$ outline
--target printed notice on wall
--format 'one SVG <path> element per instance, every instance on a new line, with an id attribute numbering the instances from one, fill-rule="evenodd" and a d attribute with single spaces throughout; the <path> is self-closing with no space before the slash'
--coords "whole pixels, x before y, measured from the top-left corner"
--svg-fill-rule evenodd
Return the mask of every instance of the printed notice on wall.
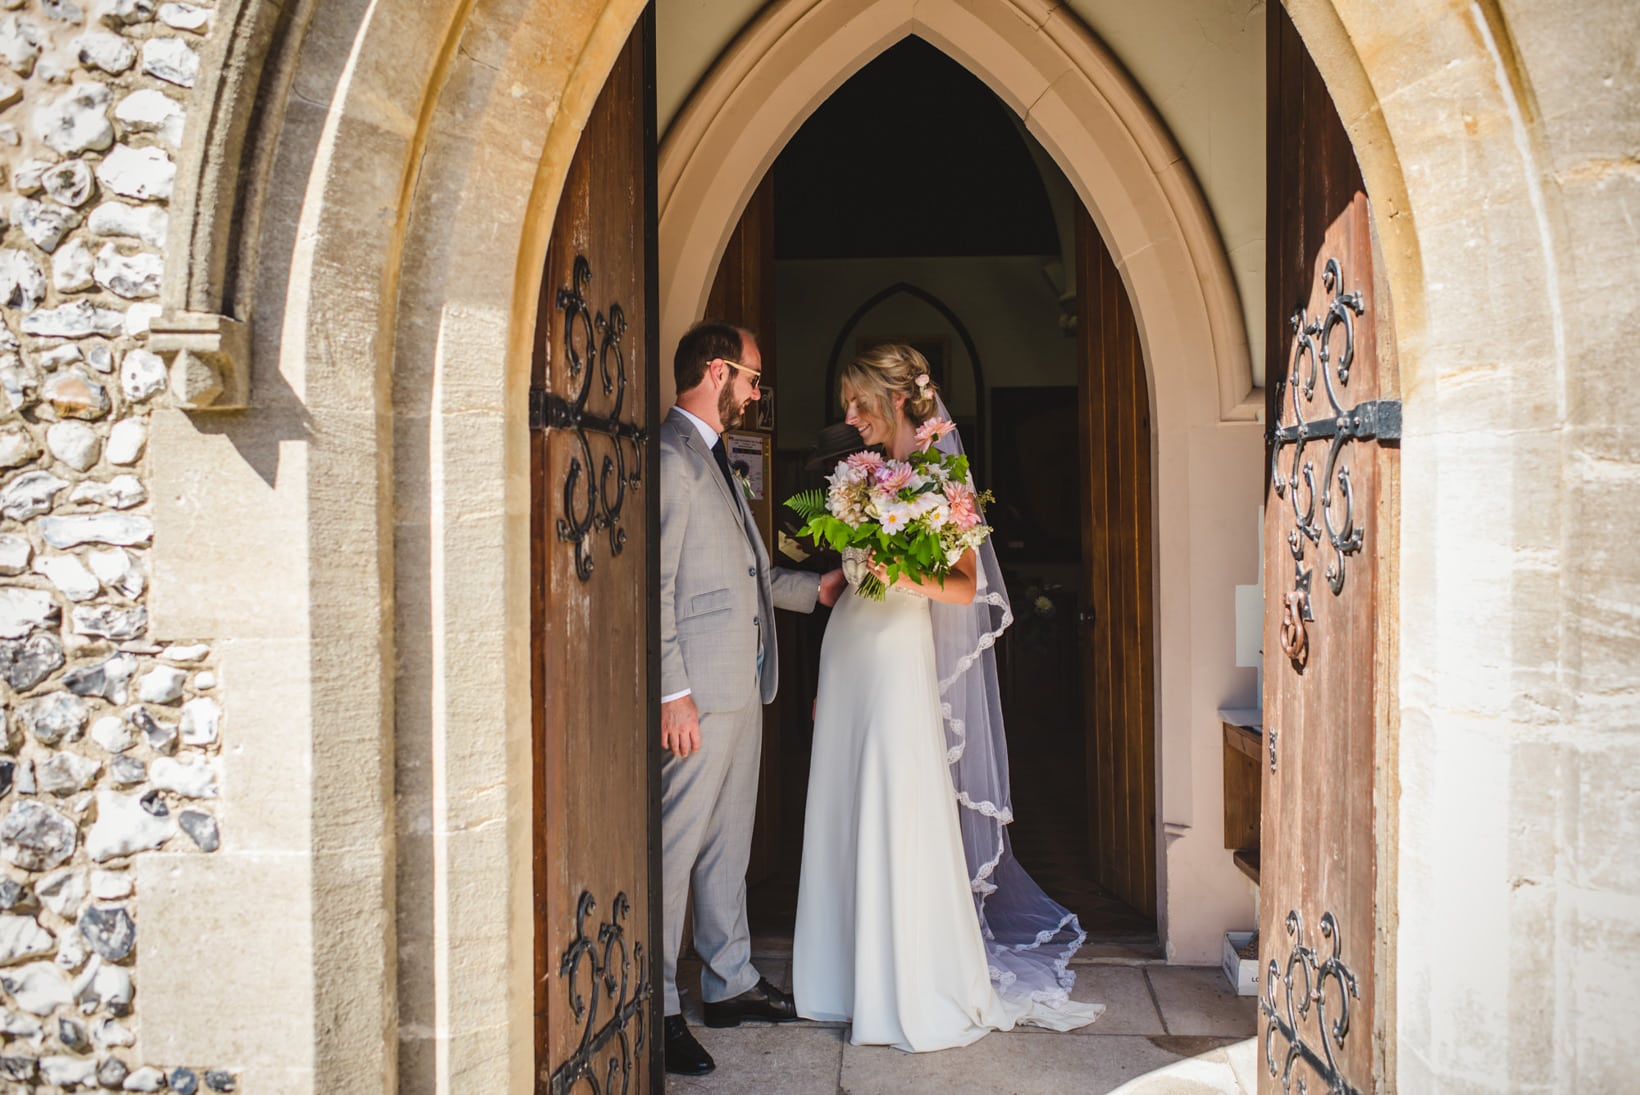
<path id="1" fill-rule="evenodd" d="M 749 496 L 753 501 L 762 501 L 765 496 L 765 477 L 768 437 L 761 434 L 736 432 L 723 435 L 730 465 L 735 474 L 747 484 Z"/>

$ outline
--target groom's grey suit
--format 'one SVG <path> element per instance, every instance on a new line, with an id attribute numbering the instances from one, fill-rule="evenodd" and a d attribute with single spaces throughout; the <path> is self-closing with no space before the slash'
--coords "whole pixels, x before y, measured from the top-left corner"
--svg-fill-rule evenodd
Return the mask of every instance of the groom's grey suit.
<path id="1" fill-rule="evenodd" d="M 662 839 L 665 1015 L 681 1013 L 676 977 L 685 903 L 693 886 L 693 944 L 703 960 L 702 993 L 706 1001 L 727 1000 L 753 987 L 760 977 L 751 964 L 745 882 L 754 820 L 761 749 L 762 705 L 774 699 L 779 678 L 772 610 L 812 611 L 818 601 L 819 579 L 813 574 L 773 568 L 742 491 L 729 485 L 695 422 L 674 407 L 659 427 L 661 666 L 663 698 L 689 691 L 700 714 L 700 749 L 683 759 L 669 754 L 663 768 Z"/>

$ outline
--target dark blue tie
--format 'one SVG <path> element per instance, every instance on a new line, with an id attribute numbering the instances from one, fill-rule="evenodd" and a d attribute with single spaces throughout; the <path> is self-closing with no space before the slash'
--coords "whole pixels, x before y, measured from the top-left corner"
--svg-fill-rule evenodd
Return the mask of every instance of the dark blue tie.
<path id="1" fill-rule="evenodd" d="M 713 445 L 711 451 L 732 493 L 737 489 L 736 481 L 726 456 L 726 450 L 721 435 Z"/>

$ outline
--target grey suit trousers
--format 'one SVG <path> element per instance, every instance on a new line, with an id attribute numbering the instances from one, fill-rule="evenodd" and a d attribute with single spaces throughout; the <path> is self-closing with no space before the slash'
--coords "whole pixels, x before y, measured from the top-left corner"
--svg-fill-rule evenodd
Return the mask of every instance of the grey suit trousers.
<path id="1" fill-rule="evenodd" d="M 686 897 L 693 891 L 693 942 L 704 963 L 701 986 L 704 1001 L 723 1001 L 754 987 L 760 975 L 750 963 L 750 941 L 746 913 L 746 878 L 755 813 L 761 752 L 762 708 L 754 692 L 751 703 L 739 710 L 701 715 L 701 749 L 684 759 L 669 754 L 663 766 L 662 847 L 665 1015 L 680 1014 L 677 972 Z"/>

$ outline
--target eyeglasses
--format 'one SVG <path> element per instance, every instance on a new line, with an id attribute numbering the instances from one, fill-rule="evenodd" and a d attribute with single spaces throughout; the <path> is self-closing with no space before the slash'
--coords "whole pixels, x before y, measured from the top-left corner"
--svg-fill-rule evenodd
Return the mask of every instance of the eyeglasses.
<path id="1" fill-rule="evenodd" d="M 760 388 L 761 372 L 726 358 L 718 358 L 725 364 L 734 369 L 749 375 L 751 387 L 755 390 Z"/>

